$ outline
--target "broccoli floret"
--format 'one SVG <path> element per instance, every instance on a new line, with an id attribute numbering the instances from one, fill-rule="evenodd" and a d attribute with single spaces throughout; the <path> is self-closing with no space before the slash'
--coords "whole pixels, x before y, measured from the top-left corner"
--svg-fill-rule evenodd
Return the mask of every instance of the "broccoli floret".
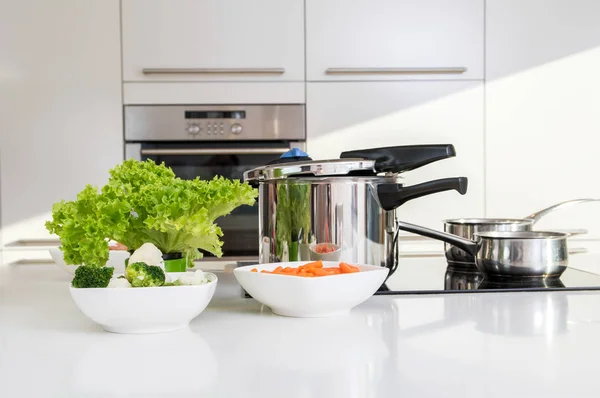
<path id="1" fill-rule="evenodd" d="M 132 287 L 145 287 L 162 286 L 165 281 L 165 273 L 160 267 L 147 265 L 147 263 L 139 262 L 127 265 L 125 275 L 127 280 L 131 283 Z"/>
<path id="2" fill-rule="evenodd" d="M 139 275 L 144 272 L 147 266 L 147 264 L 142 262 L 135 262 L 137 263 L 127 264 L 125 271 L 125 278 L 130 282 Z"/>
<path id="3" fill-rule="evenodd" d="M 74 278 L 71 285 L 75 288 L 106 288 L 108 285 L 113 275 L 114 268 L 110 267 L 102 267 L 80 266 L 76 269 Z"/>

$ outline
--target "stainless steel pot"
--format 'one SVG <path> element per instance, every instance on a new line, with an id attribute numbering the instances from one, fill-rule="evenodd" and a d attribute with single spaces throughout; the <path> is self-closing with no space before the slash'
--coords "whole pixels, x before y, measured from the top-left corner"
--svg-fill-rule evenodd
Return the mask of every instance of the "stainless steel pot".
<path id="1" fill-rule="evenodd" d="M 532 214 L 522 219 L 482 218 L 468 218 L 444 220 L 444 231 L 471 240 L 475 239 L 475 234 L 482 232 L 502 232 L 531 231 L 535 223 L 545 216 L 556 210 L 577 204 L 595 201 L 600 201 L 600 199 L 575 199 L 556 204 Z M 460 266 L 472 267 L 475 262 L 474 256 L 455 246 L 446 242 L 445 245 L 445 254 L 449 264 Z M 584 233 L 587 231 L 572 231 L 570 235 Z"/>
<path id="2" fill-rule="evenodd" d="M 559 277 L 565 270 L 568 264 L 568 257 L 567 238 L 569 234 L 557 232 L 533 231 L 499 232 L 483 232 L 475 233 L 475 241 L 462 238 L 455 235 L 399 221 L 397 225 L 399 229 L 446 242 L 460 248 L 474 257 L 476 266 L 479 271 L 489 276 L 522 277 Z"/>
<path id="3" fill-rule="evenodd" d="M 320 259 L 379 265 L 390 268 L 390 275 L 396 268 L 398 262 L 396 216 L 395 209 L 410 200 L 437 192 L 453 190 L 465 195 L 467 188 L 467 179 L 463 177 L 442 179 L 406 187 L 402 180 L 401 173 L 435 161 L 455 156 L 453 145 L 420 145 L 412 146 L 380 148 L 342 153 L 341 159 L 314 161 L 296 149 L 271 164 L 248 171 L 244 175 L 245 181 L 258 185 L 259 227 L 260 243 L 259 262 L 264 263 L 284 261 L 307 261 Z"/>

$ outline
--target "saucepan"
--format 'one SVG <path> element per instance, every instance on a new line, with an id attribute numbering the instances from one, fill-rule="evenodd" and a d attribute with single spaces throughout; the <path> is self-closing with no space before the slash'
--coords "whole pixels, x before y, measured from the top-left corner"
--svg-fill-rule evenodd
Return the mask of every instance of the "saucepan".
<path id="1" fill-rule="evenodd" d="M 571 234 L 560 232 L 538 231 L 523 231 L 501 232 L 495 231 L 474 233 L 475 240 L 466 239 L 449 233 L 438 231 L 420 226 L 398 221 L 398 229 L 449 243 L 463 250 L 475 258 L 475 264 L 478 270 L 490 277 L 560 277 L 567 267 L 568 263 L 568 255 L 567 238 Z"/>
<path id="2" fill-rule="evenodd" d="M 468 218 L 444 220 L 444 231 L 464 238 L 473 240 L 476 233 L 485 232 L 504 232 L 531 231 L 535 223 L 539 221 L 542 217 L 558 209 L 581 203 L 596 201 L 600 201 L 600 199 L 575 199 L 556 204 L 532 214 L 522 219 L 500 218 Z M 467 252 L 452 244 L 445 243 L 445 253 L 448 263 L 455 265 L 463 265 L 470 266 L 475 263 L 474 257 Z M 571 231 L 570 235 L 586 233 L 585 229 L 578 231 Z"/>

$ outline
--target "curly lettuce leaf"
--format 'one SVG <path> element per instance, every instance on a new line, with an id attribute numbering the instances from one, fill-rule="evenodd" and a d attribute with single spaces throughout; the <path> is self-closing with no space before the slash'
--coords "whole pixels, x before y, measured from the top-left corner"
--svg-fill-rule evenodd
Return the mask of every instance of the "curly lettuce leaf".
<path id="1" fill-rule="evenodd" d="M 202 249 L 218 257 L 222 256 L 222 243 L 219 238 L 223 236 L 222 230 L 214 223 L 216 218 L 227 215 L 236 208 L 242 205 L 253 205 L 257 194 L 256 190 L 236 180 L 229 180 L 218 176 L 209 181 L 197 179 L 189 180 L 175 179 L 171 185 L 158 189 L 152 185 L 143 186 L 139 191 L 140 195 L 134 203 L 134 209 L 144 221 L 147 233 L 145 238 L 152 242 L 164 252 L 182 252 L 193 258 L 200 258 L 202 254 L 196 249 Z"/>
<path id="2" fill-rule="evenodd" d="M 220 258 L 223 232 L 215 223 L 216 219 L 226 215 L 241 205 L 253 205 L 258 194 L 256 190 L 240 181 L 216 177 L 209 181 L 197 179 L 185 180 L 176 177 L 172 170 L 163 164 L 159 165 L 150 160 L 144 161 L 127 160 L 110 170 L 110 179 L 100 192 L 88 185 L 73 202 L 57 202 L 53 208 L 53 220 L 46 223 L 47 229 L 60 237 L 66 263 L 99 266 L 105 265 L 109 255 L 107 239 L 115 240 L 134 250 L 147 242 L 155 244 L 163 253 L 183 253 L 190 259 L 201 258 L 200 248 Z"/>
<path id="3" fill-rule="evenodd" d="M 220 217 L 230 214 L 236 208 L 242 205 L 254 205 L 258 192 L 250 186 L 237 180 L 232 180 L 226 179 L 220 176 L 217 176 L 208 182 L 204 195 L 200 195 L 199 199 L 204 201 L 200 205 L 208 209 L 209 214 L 209 218 L 213 221 Z M 201 182 L 197 179 L 192 182 Z"/>
<path id="4" fill-rule="evenodd" d="M 172 253 L 181 252 L 188 258 L 196 259 L 203 257 L 199 249 L 207 251 L 218 257 L 222 256 L 222 251 L 221 247 L 223 243 L 220 239 L 223 235 L 222 230 L 215 224 L 208 221 L 207 213 L 207 209 L 203 209 L 196 214 L 189 216 L 183 216 L 176 219 L 162 218 L 149 218 L 148 223 L 149 227 L 148 231 L 148 241 L 152 242 L 158 247 Z"/>
<path id="5" fill-rule="evenodd" d="M 128 204 L 124 202 L 107 202 L 94 186 L 88 185 L 78 194 L 76 201 L 61 201 L 54 204 L 52 212 L 53 220 L 46 222 L 46 227 L 50 232 L 58 235 L 61 240 L 61 249 L 64 253 L 64 259 L 66 264 L 81 264 L 93 267 L 103 267 L 108 260 L 109 252 L 107 239 L 113 232 L 125 228 L 124 224 L 118 222 L 128 211 Z"/>
<path id="6" fill-rule="evenodd" d="M 128 193 L 132 193 L 144 186 L 150 184 L 155 184 L 168 186 L 176 177 L 172 169 L 166 167 L 164 163 L 158 164 L 151 160 L 143 161 L 137 161 L 133 159 L 126 160 L 109 171 L 109 185 L 118 186 L 122 188 Z"/>

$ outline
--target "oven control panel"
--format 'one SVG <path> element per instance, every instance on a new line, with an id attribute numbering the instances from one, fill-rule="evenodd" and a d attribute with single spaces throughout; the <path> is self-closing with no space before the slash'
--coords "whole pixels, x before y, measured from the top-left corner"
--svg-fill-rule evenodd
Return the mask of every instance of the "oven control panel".
<path id="1" fill-rule="evenodd" d="M 223 136 L 227 134 L 231 134 L 238 135 L 242 133 L 243 129 L 242 125 L 239 123 L 235 123 L 231 124 L 226 122 L 225 123 L 221 122 L 213 121 L 211 122 L 196 122 L 188 123 L 186 130 L 190 135 L 195 136 L 202 134 L 209 136 Z"/>
<path id="2" fill-rule="evenodd" d="M 193 141 L 292 140 L 301 141 L 306 140 L 304 104 L 287 104 L 285 105 L 130 105 L 125 106 L 125 138 L 127 142 L 174 141 Z"/>
<path id="3" fill-rule="evenodd" d="M 188 123 L 187 132 L 193 136 L 199 135 L 214 136 L 223 136 L 227 134 L 240 134 L 243 129 L 240 123 L 233 123 L 230 121 L 243 121 L 246 117 L 246 110 L 240 109 L 214 109 L 210 110 L 188 110 L 184 111 L 184 117 Z"/>

